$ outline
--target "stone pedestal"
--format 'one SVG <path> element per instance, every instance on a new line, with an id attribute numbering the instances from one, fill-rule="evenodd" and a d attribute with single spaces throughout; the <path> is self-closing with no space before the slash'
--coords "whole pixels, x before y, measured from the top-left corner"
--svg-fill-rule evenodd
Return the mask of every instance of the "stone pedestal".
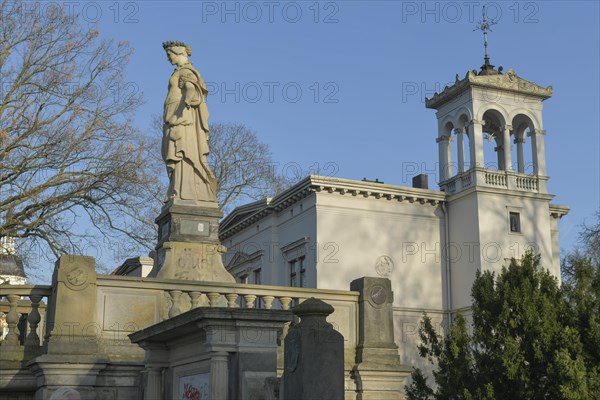
<path id="1" fill-rule="evenodd" d="M 35 375 L 37 380 L 37 390 L 35 396 L 35 400 L 41 400 L 48 399 L 53 392 L 59 387 L 66 386 L 73 388 L 80 392 L 82 400 L 93 400 L 97 399 L 97 394 L 95 389 L 97 377 L 101 370 L 105 368 L 109 361 L 93 356 L 43 355 L 30 362 L 28 366 Z"/>
<path id="2" fill-rule="evenodd" d="M 312 298 L 293 308 L 293 312 L 301 319 L 300 323 L 291 326 L 285 339 L 283 387 L 283 400 L 343 400 L 345 391 L 344 384 L 344 337 L 334 329 L 332 325 L 326 321 L 327 316 L 335 311 L 332 306 L 318 299 Z"/>
<path id="3" fill-rule="evenodd" d="M 185 202 L 180 201 L 166 204 L 161 213 L 156 220 L 159 236 L 154 267 L 149 276 L 164 279 L 173 279 L 220 282 L 235 282 L 234 278 L 225 270 L 222 260 L 222 255 L 227 251 L 220 243 L 218 236 L 219 220 L 222 215 L 216 203 L 206 202 Z"/>
<path id="4" fill-rule="evenodd" d="M 364 277 L 351 282 L 351 290 L 360 292 L 359 301 L 359 341 L 356 351 L 356 364 L 351 372 L 359 390 L 357 399 L 369 399 L 386 400 L 403 399 L 404 380 L 410 373 L 410 368 L 401 364 L 398 352 L 398 347 L 394 341 L 393 308 L 393 294 L 390 280 L 386 278 L 378 278 Z"/>
<path id="5" fill-rule="evenodd" d="M 143 399 L 179 399 L 185 393 L 215 400 L 237 399 L 244 400 L 264 398 L 264 386 L 266 378 L 276 378 L 276 364 L 277 338 L 285 323 L 292 320 L 291 312 L 279 310 L 239 309 L 225 308 L 197 308 L 129 335 L 132 342 L 137 344 L 145 350 L 145 381 L 143 391 Z"/>

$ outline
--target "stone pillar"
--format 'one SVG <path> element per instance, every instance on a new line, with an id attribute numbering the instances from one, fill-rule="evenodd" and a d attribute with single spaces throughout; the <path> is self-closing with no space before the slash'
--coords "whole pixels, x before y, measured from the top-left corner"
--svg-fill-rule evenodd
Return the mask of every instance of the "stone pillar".
<path id="1" fill-rule="evenodd" d="M 210 399 L 228 399 L 229 376 L 228 359 L 228 353 L 223 351 L 216 352 L 211 352 L 210 373 Z"/>
<path id="2" fill-rule="evenodd" d="M 458 128 L 454 130 L 454 131 L 457 137 L 457 150 L 458 174 L 459 174 L 463 173 L 465 169 L 464 164 L 465 163 L 464 156 L 464 138 L 465 128 Z"/>
<path id="3" fill-rule="evenodd" d="M 496 152 L 497 160 L 497 170 L 504 170 L 504 149 L 502 145 L 496 145 L 498 146 L 494 147 L 494 151 Z M 488 163 L 486 163 L 486 169 L 492 169 L 491 166 L 488 160 Z"/>
<path id="4" fill-rule="evenodd" d="M 470 123 L 468 127 L 468 131 L 470 143 L 470 159 L 471 163 L 470 168 L 480 167 L 484 167 L 483 138 L 483 129 L 484 121 L 480 121 L 473 119 Z"/>
<path id="5" fill-rule="evenodd" d="M 545 160 L 545 145 L 544 145 L 546 130 L 536 129 L 531 132 L 532 144 L 532 149 L 534 157 L 534 175 L 537 175 L 538 179 L 538 191 L 541 193 L 548 193 L 547 182 L 548 181 L 547 176 Z"/>
<path id="6" fill-rule="evenodd" d="M 146 383 L 145 384 L 143 400 L 159 400 L 164 397 L 163 390 L 163 379 L 162 374 L 163 368 L 155 366 L 153 367 L 147 367 L 145 371 L 144 370 Z"/>
<path id="7" fill-rule="evenodd" d="M 436 139 L 439 149 L 439 160 L 440 164 L 439 169 L 440 176 L 439 183 L 448 180 L 451 176 L 451 156 L 449 144 L 449 136 L 441 136 Z"/>
<path id="8" fill-rule="evenodd" d="M 169 364 L 165 361 L 168 360 L 169 348 L 162 343 L 143 342 L 142 346 L 146 349 L 145 362 L 145 368 L 143 372 L 144 379 L 142 383 L 143 389 L 143 393 L 142 400 L 162 400 L 165 396 L 164 370 Z"/>
<path id="9" fill-rule="evenodd" d="M 539 129 L 535 129 L 529 132 L 532 142 L 532 157 L 534 165 L 534 174 L 540 176 L 546 176 L 545 153 L 544 138 L 546 131 Z"/>
<path id="10" fill-rule="evenodd" d="M 512 125 L 506 125 L 502 128 L 503 148 L 503 156 L 504 156 L 503 160 L 504 170 L 508 171 L 512 170 L 512 159 L 510 139 L 510 133 L 512 129 Z"/>
<path id="11" fill-rule="evenodd" d="M 524 155 L 523 150 L 523 146 L 525 142 L 525 138 L 521 138 L 515 137 L 514 142 L 516 144 L 517 148 L 517 158 L 518 172 L 520 173 L 524 173 L 525 171 Z"/>
<path id="12" fill-rule="evenodd" d="M 98 343 L 101 327 L 97 315 L 97 299 L 95 261 L 93 257 L 65 255 L 58 260 L 55 267 L 52 283 L 53 291 L 47 311 L 45 345 L 47 349 L 47 354 L 81 354 L 94 355 L 98 353 Z"/>
<path id="13" fill-rule="evenodd" d="M 359 389 L 358 399 L 375 399 L 386 400 L 403 399 L 404 385 L 404 380 L 410 373 L 410 368 L 401 364 L 398 352 L 398 347 L 394 342 L 393 303 L 393 294 L 390 280 L 386 278 L 378 278 L 364 277 L 351 282 L 351 290 L 360 292 L 359 301 L 359 342 L 356 353 L 356 364 L 353 369 L 352 373 Z"/>
<path id="14" fill-rule="evenodd" d="M 37 383 L 37 389 L 35 395 L 36 400 L 47 400 L 56 389 L 63 386 L 67 386 L 75 389 L 80 392 L 82 400 L 93 400 L 97 399 L 96 387 L 98 374 L 104 369 L 109 362 L 108 359 L 99 359 L 93 356 L 46 355 L 42 355 L 29 362 L 28 367 L 35 376 Z"/>
<path id="15" fill-rule="evenodd" d="M 80 391 L 84 400 L 96 398 L 94 389 L 99 372 L 106 367 L 108 360 L 99 357 L 98 343 L 100 339 L 101 325 L 97 315 L 97 303 L 95 261 L 92 257 L 65 255 L 56 262 L 52 282 L 52 294 L 47 309 L 45 342 L 46 353 L 28 362 L 29 369 L 35 374 L 37 381 L 36 399 L 46 399 L 59 386 L 70 386 Z"/>
<path id="16" fill-rule="evenodd" d="M 285 339 L 284 355 L 283 400 L 343 400 L 345 391 L 344 382 L 344 338 L 340 333 L 334 330 L 332 325 L 326 321 L 327 316 L 335 311 L 332 306 L 318 299 L 310 298 L 292 309 L 293 313 L 301 319 L 300 323 L 291 326 Z"/>

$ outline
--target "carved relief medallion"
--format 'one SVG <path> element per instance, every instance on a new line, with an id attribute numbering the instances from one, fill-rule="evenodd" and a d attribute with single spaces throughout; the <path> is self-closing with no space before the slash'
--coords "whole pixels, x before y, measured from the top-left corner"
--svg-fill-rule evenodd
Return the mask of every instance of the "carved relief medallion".
<path id="1" fill-rule="evenodd" d="M 394 263 L 390 256 L 385 255 L 381 255 L 377 260 L 375 264 L 375 267 L 377 274 L 383 277 L 388 277 L 392 272 L 394 267 Z"/>
<path id="2" fill-rule="evenodd" d="M 380 306 L 386 303 L 388 295 L 386 290 L 383 286 L 379 285 L 375 285 L 370 289 L 369 293 L 370 299 L 373 305 L 376 306 Z"/>
<path id="3" fill-rule="evenodd" d="M 88 279 L 88 273 L 84 267 L 75 265 L 66 273 L 66 278 L 65 285 L 72 290 L 77 290 L 77 291 L 85 289 L 87 287 Z"/>

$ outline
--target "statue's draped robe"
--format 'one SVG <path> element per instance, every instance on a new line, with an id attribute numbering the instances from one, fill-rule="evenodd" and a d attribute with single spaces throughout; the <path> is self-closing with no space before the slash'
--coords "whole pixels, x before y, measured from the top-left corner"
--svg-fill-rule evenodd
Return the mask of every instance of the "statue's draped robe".
<path id="1" fill-rule="evenodd" d="M 162 156 L 166 163 L 170 182 L 168 192 L 168 199 L 174 198 L 178 199 L 216 202 L 216 180 L 207 163 L 207 157 L 209 153 L 208 138 L 208 109 L 205 102 L 208 91 L 204 82 L 199 73 L 192 65 L 188 63 L 176 69 L 169 80 L 168 92 L 164 107 L 164 133 L 162 147 Z M 190 107 L 186 107 L 186 98 Z"/>

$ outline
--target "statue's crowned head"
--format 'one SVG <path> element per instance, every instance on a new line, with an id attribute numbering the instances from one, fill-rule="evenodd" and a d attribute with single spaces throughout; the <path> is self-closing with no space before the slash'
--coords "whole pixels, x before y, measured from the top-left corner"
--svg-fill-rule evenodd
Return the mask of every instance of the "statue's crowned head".
<path id="1" fill-rule="evenodd" d="M 173 54 L 191 56 L 192 54 L 192 50 L 191 46 L 179 41 L 167 41 L 162 44 L 165 51 L 175 53 Z"/>

